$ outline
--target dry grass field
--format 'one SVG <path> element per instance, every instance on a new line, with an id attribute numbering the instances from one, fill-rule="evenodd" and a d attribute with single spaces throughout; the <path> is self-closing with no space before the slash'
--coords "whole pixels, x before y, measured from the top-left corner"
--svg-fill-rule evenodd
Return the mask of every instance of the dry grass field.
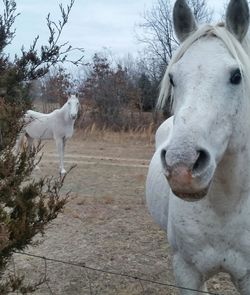
<path id="1" fill-rule="evenodd" d="M 66 144 L 66 155 L 65 159 L 66 169 L 75 164 L 77 165 L 67 177 L 62 192 L 64 194 L 70 191 L 70 198 L 63 212 L 47 228 L 44 236 L 35 238 L 38 245 L 27 248 L 26 252 L 55 259 L 66 261 L 95 269 L 139 277 L 148 280 L 174 284 L 174 280 L 171 265 L 171 253 L 164 234 L 151 218 L 146 208 L 144 198 L 144 187 L 148 164 L 153 152 L 152 140 L 148 135 L 100 133 L 91 132 L 89 135 L 78 133 Z M 12 270 L 26 275 L 27 282 L 36 282 L 43 278 L 46 272 L 47 283 L 42 284 L 34 294 L 78 295 L 97 294 L 106 295 L 167 294 L 171 295 L 178 294 L 177 289 L 166 286 L 117 275 L 96 271 L 86 268 L 15 254 L 14 259 L 9 266 Z M 40 164 L 40 170 L 34 171 L 34 177 L 40 177 L 46 175 L 58 175 L 58 163 L 56 150 L 53 142 L 46 142 L 43 151 L 44 155 Z M 220 294 L 229 295 L 237 294 L 224 274 L 210 280 L 210 291 Z"/>

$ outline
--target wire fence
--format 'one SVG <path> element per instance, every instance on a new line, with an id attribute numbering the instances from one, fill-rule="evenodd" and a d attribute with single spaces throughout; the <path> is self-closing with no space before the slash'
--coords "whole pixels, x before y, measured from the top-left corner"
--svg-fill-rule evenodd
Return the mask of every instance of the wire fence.
<path id="1" fill-rule="evenodd" d="M 116 271 L 112 270 L 106 270 L 89 266 L 84 263 L 79 263 L 52 258 L 33 254 L 25 252 L 15 251 L 14 253 L 16 254 L 35 258 L 43 261 L 44 265 L 43 278 L 37 284 L 37 288 L 43 284 L 47 286 L 50 295 L 55 295 L 51 288 L 49 284 L 49 280 L 47 270 L 47 262 L 54 262 L 83 269 L 86 271 L 86 277 L 88 281 L 89 291 L 89 295 L 93 295 L 92 284 L 87 271 L 91 271 L 106 274 L 113 276 L 117 276 L 122 277 L 127 279 L 131 279 L 139 283 L 141 290 L 141 294 L 146 295 L 145 290 L 144 283 L 148 283 L 161 286 L 168 288 L 173 288 L 193 292 L 193 294 L 201 294 L 220 295 L 224 295 L 221 293 L 217 293 L 205 291 L 201 291 L 183 286 L 179 286 L 174 284 L 161 282 L 146 278 Z M 15 274 L 16 270 L 15 263 L 13 258 L 14 272 Z"/>

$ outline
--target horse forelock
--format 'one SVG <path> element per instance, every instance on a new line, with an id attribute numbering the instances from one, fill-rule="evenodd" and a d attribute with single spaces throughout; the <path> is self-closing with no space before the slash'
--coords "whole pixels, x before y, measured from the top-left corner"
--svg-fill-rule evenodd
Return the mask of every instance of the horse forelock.
<path id="1" fill-rule="evenodd" d="M 71 94 L 68 98 L 67 102 L 68 101 L 69 101 L 73 100 L 74 102 L 74 100 L 78 102 L 79 101 L 78 97 L 74 94 Z"/>
<path id="2" fill-rule="evenodd" d="M 173 94 L 172 87 L 169 80 L 169 74 L 174 64 L 178 62 L 189 48 L 193 45 L 192 44 L 203 37 L 216 37 L 220 39 L 224 44 L 232 56 L 236 61 L 238 63 L 239 69 L 243 72 L 243 76 L 246 89 L 250 90 L 250 41 L 248 35 L 241 43 L 226 29 L 224 23 L 219 23 L 215 26 L 209 25 L 205 25 L 201 27 L 197 30 L 182 43 L 170 61 L 167 68 L 161 83 L 160 88 L 160 92 L 159 97 L 157 103 L 157 108 L 163 108 L 168 100 L 170 100 L 170 105 L 172 104 L 173 98 Z"/>

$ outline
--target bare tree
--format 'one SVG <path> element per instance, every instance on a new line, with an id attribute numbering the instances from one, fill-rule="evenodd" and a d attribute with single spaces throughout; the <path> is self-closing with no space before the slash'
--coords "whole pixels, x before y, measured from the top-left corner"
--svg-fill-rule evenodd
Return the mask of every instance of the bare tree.
<path id="1" fill-rule="evenodd" d="M 209 9 L 207 5 L 207 1 L 205 0 L 188 0 L 187 2 L 189 3 L 190 7 L 192 7 L 194 15 L 198 23 L 208 23 L 212 20 L 213 14 L 213 10 Z"/>
<path id="2" fill-rule="evenodd" d="M 73 83 L 72 78 L 70 73 L 68 73 L 66 69 L 62 67 L 56 67 L 58 68 L 54 68 L 41 79 L 40 78 L 41 86 L 41 100 L 44 102 L 57 102 L 61 106 L 67 101 L 68 95 L 73 86 Z"/>
<path id="3" fill-rule="evenodd" d="M 172 53 L 177 43 L 177 41 L 174 36 L 173 30 L 172 15 L 172 6 L 169 1 L 161 0 L 157 0 L 156 4 L 152 8 L 152 9 L 145 12 L 144 17 L 145 22 L 139 26 L 143 29 L 143 34 L 137 38 L 148 46 L 147 48 L 151 54 L 155 56 L 159 59 L 165 64 L 167 64 L 169 59 L 172 55 Z"/>
<path id="4" fill-rule="evenodd" d="M 145 12 L 144 17 L 145 22 L 140 25 L 140 27 L 144 32 L 138 36 L 138 40 L 146 44 L 147 46 L 147 51 L 155 61 L 155 57 L 159 60 L 159 64 L 161 64 L 165 67 L 168 63 L 171 58 L 174 51 L 178 45 L 178 42 L 175 36 L 173 28 L 172 15 L 172 10 L 173 6 L 171 1 L 161 0 L 157 0 L 155 5 L 152 8 L 152 9 Z M 198 23 L 210 22 L 213 13 L 207 6 L 206 0 L 188 0 L 190 7 L 192 7 L 194 14 L 196 18 Z"/>
<path id="5" fill-rule="evenodd" d="M 146 45 L 144 57 L 141 62 L 144 64 L 145 73 L 149 76 L 152 84 L 155 85 L 155 89 L 157 89 L 167 66 L 174 52 L 179 44 L 174 32 L 174 27 L 172 17 L 173 5 L 173 1 L 161 0 L 156 0 L 155 5 L 149 10 L 144 13 L 144 22 L 138 26 L 142 30 L 140 34 L 137 34 L 137 39 Z M 211 21 L 214 12 L 207 7 L 207 0 L 186 0 L 192 9 L 198 24 L 199 23 L 207 23 Z M 166 117 L 169 117 L 169 105 L 166 108 Z"/>

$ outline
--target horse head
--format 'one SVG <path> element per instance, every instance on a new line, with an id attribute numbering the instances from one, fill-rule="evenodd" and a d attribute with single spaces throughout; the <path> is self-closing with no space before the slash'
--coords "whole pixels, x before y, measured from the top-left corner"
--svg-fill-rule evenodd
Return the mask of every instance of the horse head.
<path id="1" fill-rule="evenodd" d="M 70 95 L 70 97 L 69 97 L 67 102 L 66 103 L 68 108 L 69 114 L 70 119 L 72 120 L 76 120 L 78 113 L 80 109 L 80 105 L 79 100 L 76 95 Z"/>
<path id="2" fill-rule="evenodd" d="M 161 151 L 161 161 L 165 175 L 174 194 L 185 200 L 195 201 L 204 197 L 208 192 L 220 162 L 228 153 L 235 154 L 246 147 L 249 135 L 248 117 L 249 103 L 247 95 L 249 84 L 249 58 L 243 46 L 249 23 L 249 10 L 246 0 L 232 0 L 227 8 L 225 25 L 212 26 L 206 25 L 198 29 L 192 12 L 184 0 L 176 0 L 173 16 L 175 32 L 181 43 L 180 47 L 170 63 L 163 79 L 159 103 L 163 106 L 168 97 L 172 96 L 173 113 L 174 117 L 171 137 Z"/>

